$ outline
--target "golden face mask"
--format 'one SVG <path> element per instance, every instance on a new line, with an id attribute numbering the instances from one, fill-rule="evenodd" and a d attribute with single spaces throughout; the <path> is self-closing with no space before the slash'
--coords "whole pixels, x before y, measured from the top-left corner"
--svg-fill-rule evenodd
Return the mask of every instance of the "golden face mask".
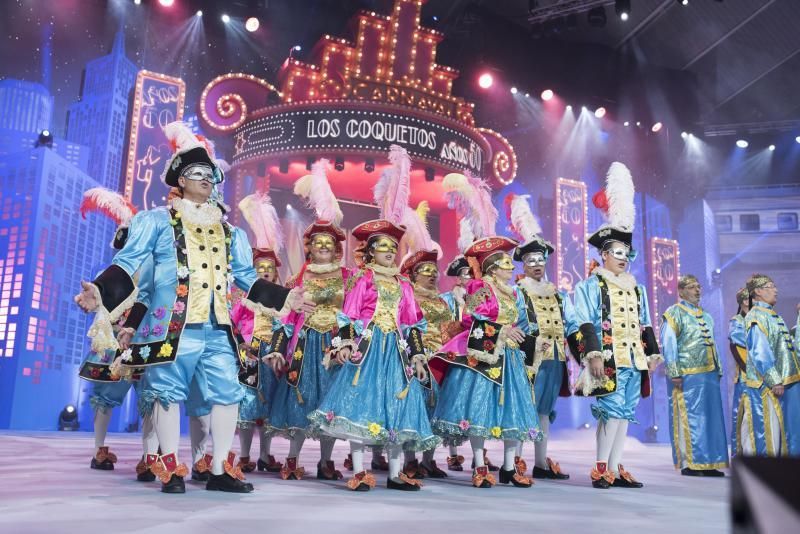
<path id="1" fill-rule="evenodd" d="M 256 271 L 259 277 L 263 277 L 269 274 L 274 274 L 277 270 L 275 265 L 273 261 L 267 260 L 260 260 L 256 265 Z"/>
<path id="2" fill-rule="evenodd" d="M 493 266 L 503 270 L 513 271 L 515 267 L 514 266 L 512 258 L 508 254 L 503 254 L 499 259 L 494 261 L 492 265 Z"/>
<path id="3" fill-rule="evenodd" d="M 435 278 L 439 276 L 439 271 L 436 265 L 432 263 L 426 262 L 417 267 L 415 271 L 417 275 L 429 276 Z"/>
<path id="4" fill-rule="evenodd" d="M 379 237 L 372 243 L 371 247 L 374 252 L 383 253 L 397 253 L 398 247 L 397 243 L 391 239 L 387 237 Z"/>
<path id="5" fill-rule="evenodd" d="M 331 251 L 335 249 L 335 241 L 333 237 L 327 234 L 315 234 L 310 243 L 311 247 L 316 250 L 320 251 L 331 250 Z"/>

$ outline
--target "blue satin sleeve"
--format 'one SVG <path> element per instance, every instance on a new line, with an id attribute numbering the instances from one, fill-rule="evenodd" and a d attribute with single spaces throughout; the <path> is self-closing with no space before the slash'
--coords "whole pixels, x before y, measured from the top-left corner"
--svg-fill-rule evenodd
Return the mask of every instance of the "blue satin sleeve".
<path id="1" fill-rule="evenodd" d="M 677 336 L 669 321 L 664 320 L 661 324 L 660 329 L 660 346 L 662 355 L 665 360 L 665 366 L 669 377 L 674 378 L 679 376 L 677 365 L 678 353 L 678 349 Z"/>
<path id="2" fill-rule="evenodd" d="M 458 311 L 454 295 L 450 292 L 447 292 L 440 295 L 440 298 L 448 305 L 453 320 L 457 320 L 458 316 Z"/>
<path id="3" fill-rule="evenodd" d="M 753 363 L 758 373 L 763 379 L 768 388 L 783 382 L 775 366 L 775 357 L 767 336 L 755 322 L 749 328 L 747 332 L 747 342 L 746 346 L 748 354 L 748 361 Z"/>
<path id="4" fill-rule="evenodd" d="M 642 327 L 651 326 L 653 325 L 650 313 L 649 306 L 646 289 L 642 285 L 638 285 L 638 289 L 640 305 L 640 324 Z"/>
<path id="5" fill-rule="evenodd" d="M 149 308 L 154 290 L 154 279 L 155 273 L 153 256 L 151 254 L 142 264 L 136 274 L 137 280 L 138 293 L 136 301 Z"/>
<path id="6" fill-rule="evenodd" d="M 537 335 L 539 330 L 537 324 L 529 321 L 528 317 L 527 308 L 522 291 L 518 288 L 515 292 L 516 296 L 515 304 L 517 308 L 518 316 L 517 322 L 515 326 L 521 329 L 525 334 L 532 335 Z"/>
<path id="7" fill-rule="evenodd" d="M 129 236 L 123 248 L 114 257 L 111 263 L 122 268 L 133 280 L 133 275 L 137 272 L 148 257 L 152 257 L 157 241 L 161 225 L 167 223 L 163 212 L 159 210 L 150 210 L 137 213 L 131 220 L 129 230 Z"/>
<path id="8" fill-rule="evenodd" d="M 239 288 L 248 293 L 258 277 L 253 265 L 252 250 L 245 232 L 240 228 L 234 228 L 231 237 L 232 242 L 230 247 L 232 259 L 229 258 L 235 283 Z"/>
<path id="9" fill-rule="evenodd" d="M 580 282 L 576 285 L 574 306 L 575 310 L 575 319 L 578 326 L 585 324 L 600 325 L 600 317 L 599 292 L 597 290 L 597 285 L 595 276 Z"/>
<path id="10" fill-rule="evenodd" d="M 738 320 L 734 318 L 730 320 L 729 325 L 729 332 L 728 337 L 730 342 L 736 345 L 741 347 L 745 347 L 747 342 L 746 339 L 746 333 L 744 328 L 744 324 L 743 320 Z"/>
<path id="11" fill-rule="evenodd" d="M 570 296 L 564 291 L 560 292 L 564 313 L 564 319 L 565 335 L 569 336 L 578 331 L 580 324 L 578 323 L 576 314 L 575 307 Z"/>

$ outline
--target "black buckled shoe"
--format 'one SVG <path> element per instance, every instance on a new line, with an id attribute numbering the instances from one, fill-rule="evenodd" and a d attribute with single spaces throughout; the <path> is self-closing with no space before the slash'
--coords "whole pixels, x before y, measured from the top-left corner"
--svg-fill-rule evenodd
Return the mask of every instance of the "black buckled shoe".
<path id="1" fill-rule="evenodd" d="M 533 485 L 533 481 L 529 478 L 521 474 L 515 469 L 506 471 L 505 469 L 499 468 L 499 482 L 503 484 L 511 483 L 514 487 L 528 488 Z"/>
<path id="2" fill-rule="evenodd" d="M 387 480 L 387 488 L 390 489 L 404 491 L 419 491 L 423 485 L 419 481 L 408 477 L 404 472 L 400 472 L 398 476 L 398 481 L 389 477 Z"/>
<path id="3" fill-rule="evenodd" d="M 137 474 L 137 481 L 142 482 L 154 482 L 157 476 L 151 471 L 151 466 L 157 459 L 157 455 L 147 455 L 146 457 L 140 460 L 135 469 Z"/>
<path id="4" fill-rule="evenodd" d="M 725 475 L 723 472 L 716 469 L 707 469 L 709 470 L 704 470 L 704 475 L 707 477 L 725 477 Z"/>
<path id="5" fill-rule="evenodd" d="M 95 455 L 90 462 L 90 468 L 98 470 L 114 470 L 114 464 L 117 460 L 117 456 L 110 452 L 107 446 L 102 447 L 99 447 Z"/>
<path id="6" fill-rule="evenodd" d="M 161 492 L 171 494 L 180 494 L 185 493 L 185 483 L 183 477 L 176 474 L 172 474 L 168 482 L 162 484 Z"/>
<path id="7" fill-rule="evenodd" d="M 270 455 L 268 457 L 268 461 L 266 462 L 259 458 L 257 462 L 257 470 L 262 473 L 263 471 L 276 473 L 281 471 L 282 465 L 281 463 L 275 460 L 274 456 Z"/>
<path id="8" fill-rule="evenodd" d="M 438 467 L 435 460 L 431 460 L 430 463 L 426 464 L 423 463 L 422 466 L 426 469 L 428 477 L 438 479 L 442 479 L 448 477 L 447 473 Z"/>
<path id="9" fill-rule="evenodd" d="M 639 482 L 628 472 L 624 468 L 621 464 L 617 467 L 619 468 L 618 472 L 619 476 L 614 480 L 613 487 L 630 488 L 643 488 L 643 483 Z"/>
<path id="10" fill-rule="evenodd" d="M 691 469 L 687 467 L 681 469 L 681 475 L 685 476 L 698 477 L 704 477 L 705 475 L 705 471 L 692 469 Z"/>
<path id="11" fill-rule="evenodd" d="M 216 475 L 209 473 L 209 477 L 206 486 L 206 490 L 213 491 L 219 491 L 235 493 L 249 493 L 254 490 L 253 485 L 233 477 L 227 473 Z"/>
<path id="12" fill-rule="evenodd" d="M 540 479 L 566 480 L 571 477 L 567 474 L 562 472 L 558 463 L 554 462 L 549 458 L 547 458 L 548 468 L 544 469 L 534 465 L 532 473 L 533 478 Z"/>

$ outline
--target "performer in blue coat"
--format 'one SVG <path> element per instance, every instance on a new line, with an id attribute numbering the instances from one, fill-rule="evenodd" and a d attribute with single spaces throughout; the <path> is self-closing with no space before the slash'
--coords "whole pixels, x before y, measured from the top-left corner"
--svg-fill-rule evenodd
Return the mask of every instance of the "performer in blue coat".
<path id="1" fill-rule="evenodd" d="M 746 386 L 746 363 L 747 359 L 746 344 L 746 335 L 744 319 L 749 310 L 749 296 L 746 288 L 741 288 L 736 295 L 738 308 L 736 314 L 729 320 L 729 332 L 728 337 L 731 354 L 736 364 L 736 375 L 734 383 L 731 418 L 731 456 L 741 453 L 741 414 L 740 407 Z"/>

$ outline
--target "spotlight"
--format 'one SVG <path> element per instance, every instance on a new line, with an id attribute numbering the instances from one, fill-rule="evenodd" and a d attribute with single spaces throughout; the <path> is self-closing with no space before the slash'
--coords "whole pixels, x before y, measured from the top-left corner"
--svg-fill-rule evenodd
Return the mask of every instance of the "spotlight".
<path id="1" fill-rule="evenodd" d="M 164 7 L 170 7 L 174 4 L 174 0 L 159 0 L 159 3 Z"/>
<path id="2" fill-rule="evenodd" d="M 677 1 L 680 5 L 685 6 L 689 4 L 689 0 L 677 0 Z"/>
<path id="3" fill-rule="evenodd" d="M 230 22 L 230 16 L 226 14 L 224 14 L 221 16 L 221 20 L 226 24 Z"/>
<path id="4" fill-rule="evenodd" d="M 541 97 L 543 101 L 549 101 L 554 97 L 554 93 L 551 89 L 546 89 L 541 93 Z"/>
<path id="5" fill-rule="evenodd" d="M 602 5 L 589 10 L 588 13 L 587 19 L 589 26 L 593 27 L 602 28 L 606 26 L 607 21 L 605 9 Z"/>
<path id="6" fill-rule="evenodd" d="M 295 45 L 293 48 L 294 51 L 301 51 L 302 49 L 303 48 L 299 45 Z"/>
<path id="7" fill-rule="evenodd" d="M 433 168 L 431 167 L 426 167 L 425 170 L 425 178 L 426 182 L 433 182 L 435 178 L 435 172 Z"/>
<path id="8" fill-rule="evenodd" d="M 250 32 L 254 32 L 257 31 L 260 25 L 259 19 L 255 17 L 251 17 L 246 20 L 245 25 L 246 30 Z"/>
<path id="9" fill-rule="evenodd" d="M 141 0 L 134 0 L 134 4 L 136 5 L 140 5 L 141 4 Z"/>
<path id="10" fill-rule="evenodd" d="M 530 97 L 530 93 L 526 92 L 525 94 L 526 95 L 524 96 L 529 98 Z"/>
<path id="11" fill-rule="evenodd" d="M 518 89 L 515 87 L 511 87 L 510 92 L 515 95 L 516 94 L 518 93 Z"/>
<path id="12" fill-rule="evenodd" d="M 661 122 L 657 122 L 651 127 L 651 131 L 654 133 L 658 133 L 663 127 L 663 125 Z"/>
<path id="13" fill-rule="evenodd" d="M 749 145 L 748 141 L 743 139 L 740 139 L 736 141 L 736 146 L 743 149 L 748 147 Z"/>
<path id="14" fill-rule="evenodd" d="M 773 151 L 777 148 L 776 147 L 774 144 L 770 144 L 772 145 L 769 145 L 768 150 Z"/>
<path id="15" fill-rule="evenodd" d="M 203 12 L 202 10 L 198 10 L 196 13 L 197 18 L 198 17 L 202 17 L 203 16 Z"/>
<path id="16" fill-rule="evenodd" d="M 478 82 L 480 87 L 484 89 L 490 88 L 493 84 L 493 76 L 489 73 L 484 73 L 480 75 Z"/>
<path id="17" fill-rule="evenodd" d="M 59 413 L 58 430 L 61 431 L 74 431 L 78 430 L 79 426 L 77 410 L 74 405 L 69 404 Z"/>
<path id="18" fill-rule="evenodd" d="M 567 105 L 565 108 L 566 111 L 572 111 L 572 105 Z"/>
<path id="19" fill-rule="evenodd" d="M 343 157 L 342 156 L 338 156 L 335 158 L 335 162 L 334 167 L 336 171 L 343 171 L 345 167 L 345 162 Z"/>
<path id="20" fill-rule="evenodd" d="M 365 160 L 365 164 L 364 166 L 365 172 L 370 173 L 374 172 L 375 168 L 375 160 L 372 158 L 366 158 Z"/>
<path id="21" fill-rule="evenodd" d="M 615 11 L 622 21 L 627 21 L 630 15 L 631 9 L 631 0 L 615 0 Z"/>
<path id="22" fill-rule="evenodd" d="M 36 142 L 35 143 L 35 147 L 45 146 L 44 147 L 52 148 L 53 144 L 53 134 L 47 129 L 43 129 L 39 134 Z"/>
<path id="23" fill-rule="evenodd" d="M 606 108 L 602 107 L 597 108 L 594 113 L 595 117 L 599 118 L 603 118 L 606 114 Z"/>
<path id="24" fill-rule="evenodd" d="M 796 137 L 795 138 L 796 143 L 800 144 L 800 136 L 798 136 Z"/>
<path id="25" fill-rule="evenodd" d="M 684 139 L 686 139 L 688 137 L 688 133 L 684 131 L 681 133 L 681 137 Z"/>
<path id="26" fill-rule="evenodd" d="M 628 121 L 624 121 L 623 125 L 626 127 L 628 127 L 630 124 L 630 122 Z"/>
<path id="27" fill-rule="evenodd" d="M 289 160 L 287 159 L 281 159 L 279 162 L 279 169 L 280 173 L 285 174 L 287 174 L 289 169 Z"/>
<path id="28" fill-rule="evenodd" d="M 291 203 L 287 203 L 286 208 L 287 211 L 290 211 L 294 209 Z"/>
<path id="29" fill-rule="evenodd" d="M 641 127 L 641 122 L 639 121 L 637 121 L 636 124 L 637 127 Z"/>

